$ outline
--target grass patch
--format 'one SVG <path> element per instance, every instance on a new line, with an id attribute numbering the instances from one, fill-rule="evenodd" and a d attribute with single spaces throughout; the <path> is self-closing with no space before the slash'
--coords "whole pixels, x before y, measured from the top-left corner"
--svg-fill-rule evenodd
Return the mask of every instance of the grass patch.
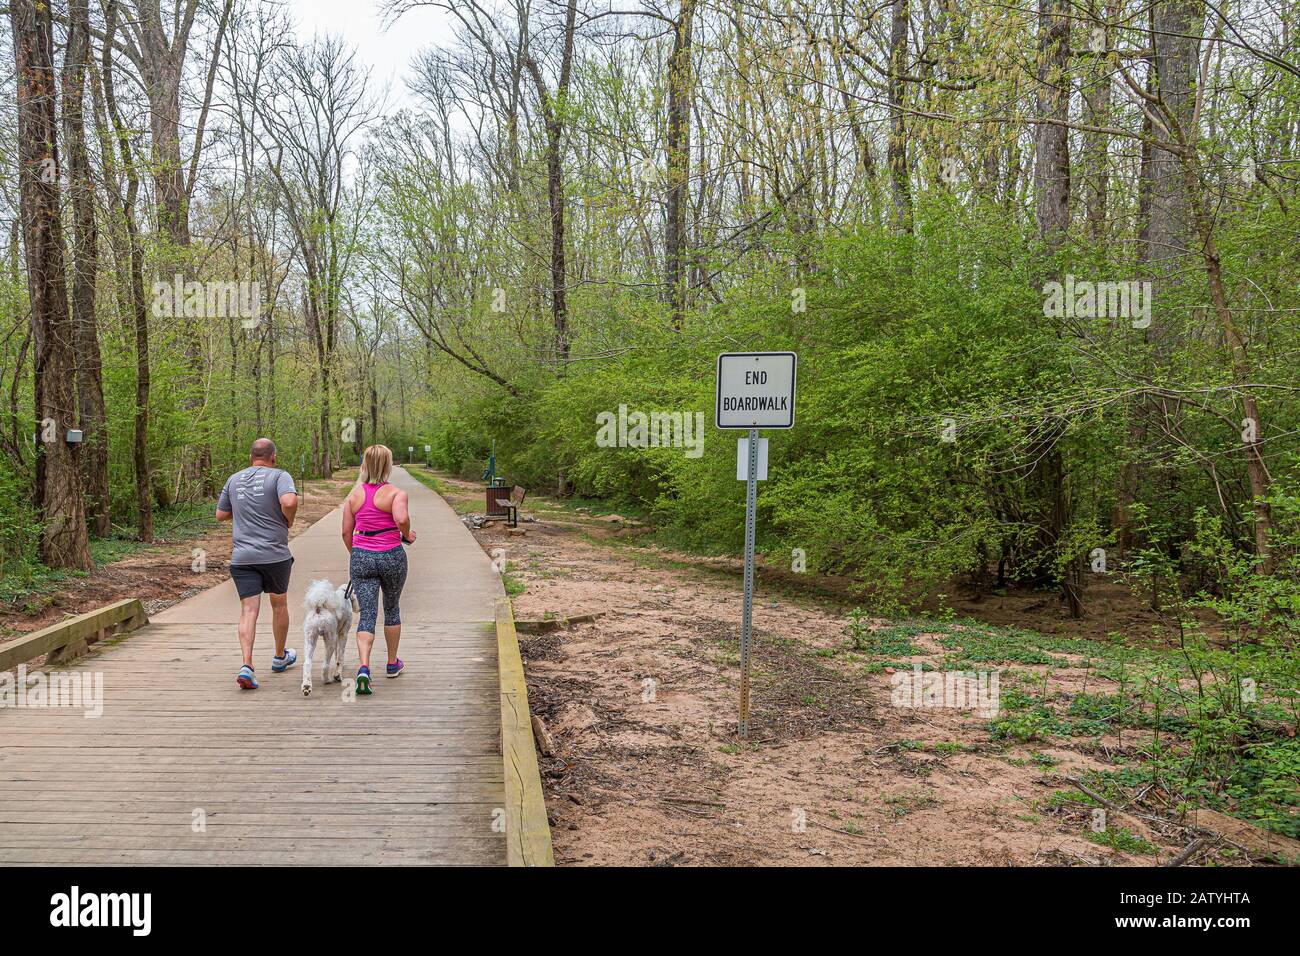
<path id="1" fill-rule="evenodd" d="M 911 639 L 921 634 L 929 632 L 925 625 L 914 622 L 900 622 L 873 630 L 865 613 L 858 607 L 850 613 L 845 632 L 852 647 L 856 651 L 874 656 L 887 657 L 909 657 L 920 653 Z"/>
<path id="2" fill-rule="evenodd" d="M 1138 835 L 1122 828 L 1108 828 L 1102 831 L 1088 831 L 1084 833 L 1085 838 L 1094 843 L 1119 851 L 1133 854 L 1146 855 L 1154 855 L 1157 851 L 1156 847 Z"/>

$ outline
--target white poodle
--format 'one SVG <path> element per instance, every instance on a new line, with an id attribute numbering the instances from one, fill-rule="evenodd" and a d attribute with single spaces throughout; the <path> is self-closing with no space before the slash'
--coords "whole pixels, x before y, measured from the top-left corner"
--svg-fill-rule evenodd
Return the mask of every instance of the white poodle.
<path id="1" fill-rule="evenodd" d="M 325 683 L 342 682 L 342 661 L 351 624 L 353 608 L 343 588 L 335 588 L 329 580 L 314 580 L 306 592 L 305 604 L 304 637 L 305 659 L 303 663 L 302 693 L 308 697 L 312 689 L 312 668 L 313 654 L 318 638 L 324 638 L 326 648 L 321 677 Z"/>

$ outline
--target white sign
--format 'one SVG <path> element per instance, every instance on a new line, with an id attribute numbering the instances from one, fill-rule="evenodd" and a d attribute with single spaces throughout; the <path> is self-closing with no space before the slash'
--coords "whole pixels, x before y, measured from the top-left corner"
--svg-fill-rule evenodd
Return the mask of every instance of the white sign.
<path id="1" fill-rule="evenodd" d="M 748 481 L 749 440 L 741 437 L 738 441 L 737 460 L 737 481 Z M 768 478 L 768 439 L 759 437 L 758 444 L 756 475 L 756 480 L 765 482 Z"/>
<path id="2" fill-rule="evenodd" d="M 424 450 L 427 455 L 431 450 L 431 446 L 426 444 L 425 446 L 424 444 Z"/>
<path id="3" fill-rule="evenodd" d="M 797 355 L 791 352 L 769 352 L 765 353 L 723 353 L 718 356 L 716 398 L 716 427 L 723 429 L 787 429 L 793 427 L 796 389 Z"/>

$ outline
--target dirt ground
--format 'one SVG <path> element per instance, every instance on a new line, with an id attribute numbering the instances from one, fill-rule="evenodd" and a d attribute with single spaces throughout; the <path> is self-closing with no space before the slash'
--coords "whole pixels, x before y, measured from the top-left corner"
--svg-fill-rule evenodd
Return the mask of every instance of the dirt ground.
<path id="1" fill-rule="evenodd" d="M 0 607 L 3 618 L 0 642 L 125 598 L 140 598 L 150 616 L 228 578 L 231 544 L 229 524 L 223 524 L 202 535 L 170 535 L 164 517 L 155 528 L 155 545 L 99 568 L 84 577 L 73 577 L 59 582 L 57 590 L 30 595 L 9 606 Z M 290 538 L 294 537 L 339 504 L 355 477 L 341 472 L 331 479 L 305 482 L 304 493 Z M 205 571 L 195 571 L 195 548 L 203 550 Z"/>
<path id="2" fill-rule="evenodd" d="M 760 574 L 756 595 L 751 732 L 747 744 L 737 738 L 740 589 L 737 563 L 697 559 L 649 546 L 633 523 L 566 510 L 545 499 L 529 498 L 521 535 L 494 521 L 475 533 L 486 552 L 504 556 L 517 621 L 539 621 L 595 612 L 599 619 L 533 635 L 520 633 L 531 707 L 555 739 L 555 754 L 539 758 L 558 863 L 586 865 L 1158 865 L 1191 842 L 1186 830 L 1116 812 L 1108 822 L 1143 838 L 1156 852 L 1126 852 L 1088 840 L 1094 813 L 1068 780 L 1124 754 L 1124 740 L 1108 738 L 1029 744 L 992 740 L 987 719 L 971 711 L 890 706 L 893 667 L 874 673 L 842 656 L 848 605 L 796 594 Z M 1054 667 L 1050 690 L 1069 695 L 1090 678 L 1097 693 L 1097 671 Z M 482 493 L 477 484 L 444 480 L 458 512 L 482 511 Z M 919 633 L 904 664 L 941 661 L 944 650 L 931 634 Z M 1017 668 L 1039 679 L 1046 668 Z M 1022 613 L 1019 627 L 1037 626 Z"/>

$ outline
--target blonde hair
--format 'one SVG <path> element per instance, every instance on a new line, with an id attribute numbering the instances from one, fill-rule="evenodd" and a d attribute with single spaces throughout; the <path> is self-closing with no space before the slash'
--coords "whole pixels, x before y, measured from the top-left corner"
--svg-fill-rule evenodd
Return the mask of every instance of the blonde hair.
<path id="1" fill-rule="evenodd" d="M 380 484 L 387 481 L 391 473 L 393 465 L 393 458 L 391 450 L 386 446 L 379 444 L 370 446 L 365 449 L 359 471 L 358 482 L 366 484 Z"/>

